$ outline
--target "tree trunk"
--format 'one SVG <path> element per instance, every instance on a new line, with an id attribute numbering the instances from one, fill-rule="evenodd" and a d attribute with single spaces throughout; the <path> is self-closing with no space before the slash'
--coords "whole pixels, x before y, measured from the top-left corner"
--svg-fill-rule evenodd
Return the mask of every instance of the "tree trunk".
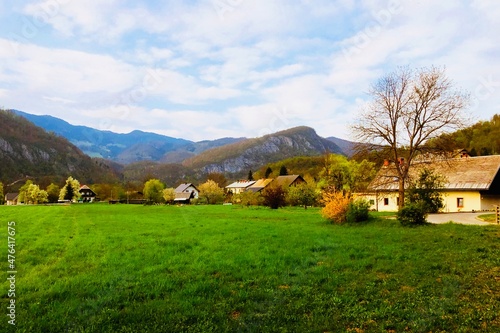
<path id="1" fill-rule="evenodd" d="M 405 182 L 403 177 L 402 176 L 399 180 L 398 199 L 398 207 L 399 209 L 403 208 L 404 204 L 405 188 Z"/>

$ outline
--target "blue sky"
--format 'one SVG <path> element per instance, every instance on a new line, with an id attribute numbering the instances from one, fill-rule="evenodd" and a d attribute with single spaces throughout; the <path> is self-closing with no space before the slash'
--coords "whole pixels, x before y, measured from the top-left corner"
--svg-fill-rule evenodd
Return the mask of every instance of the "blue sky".
<path id="1" fill-rule="evenodd" d="M 468 112 L 477 120 L 486 120 L 500 111 L 500 2 L 496 0 L 391 1 L 355 0 L 203 0 L 197 1 L 39 0 L 33 1 L 5 0 L 0 3 L 0 106 L 22 110 L 34 114 L 50 114 L 75 124 L 124 133 L 137 129 L 193 140 L 213 139 L 223 137 L 255 137 L 299 125 L 313 126 L 320 135 L 350 139 L 349 126 L 365 103 L 369 101 L 368 88 L 380 77 L 399 66 L 422 67 L 445 66 L 447 74 L 457 87 L 471 93 L 471 106 Z"/>

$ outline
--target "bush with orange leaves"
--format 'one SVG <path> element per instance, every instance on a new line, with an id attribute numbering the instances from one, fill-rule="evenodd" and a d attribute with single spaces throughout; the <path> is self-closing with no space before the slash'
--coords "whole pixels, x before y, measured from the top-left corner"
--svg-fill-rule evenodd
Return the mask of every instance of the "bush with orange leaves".
<path id="1" fill-rule="evenodd" d="M 328 219 L 333 223 L 341 224 L 347 222 L 347 215 L 349 207 L 351 201 L 349 197 L 338 190 L 337 192 L 324 192 L 322 200 L 323 204 L 325 205 L 321 212 L 324 218 Z"/>

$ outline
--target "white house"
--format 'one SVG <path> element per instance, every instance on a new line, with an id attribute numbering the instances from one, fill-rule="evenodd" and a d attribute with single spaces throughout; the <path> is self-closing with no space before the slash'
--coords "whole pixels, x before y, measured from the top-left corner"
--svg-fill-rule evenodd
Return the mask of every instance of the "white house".
<path id="1" fill-rule="evenodd" d="M 225 187 L 226 191 L 231 193 L 234 194 L 239 194 L 246 191 L 249 187 L 256 183 L 256 181 L 241 180 L 233 183 Z"/>
<path id="2" fill-rule="evenodd" d="M 191 199 L 197 199 L 199 196 L 199 191 L 193 184 L 189 183 L 183 183 L 178 186 L 175 190 L 175 197 L 174 202 L 180 202 L 189 203 Z"/>
<path id="3" fill-rule="evenodd" d="M 430 169 L 435 173 L 444 176 L 445 185 L 440 189 L 444 202 L 444 212 L 477 211 L 482 211 L 494 209 L 496 205 L 500 205 L 500 155 L 473 157 L 463 155 L 458 158 L 440 160 L 425 162 L 420 161 L 412 167 L 411 176 L 415 177 L 424 168 Z M 384 165 L 370 184 L 367 193 L 358 194 L 358 197 L 363 197 L 369 201 L 372 209 L 379 211 L 398 211 L 398 181 L 394 165 Z"/>

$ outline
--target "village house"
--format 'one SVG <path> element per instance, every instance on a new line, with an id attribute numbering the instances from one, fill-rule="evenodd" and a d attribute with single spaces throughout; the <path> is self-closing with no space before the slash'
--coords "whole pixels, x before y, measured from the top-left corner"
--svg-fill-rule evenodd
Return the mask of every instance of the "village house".
<path id="1" fill-rule="evenodd" d="M 97 194 L 86 185 L 82 185 L 79 190 L 80 196 L 80 201 L 83 202 L 93 202 L 96 200 L 97 196 Z"/>
<path id="2" fill-rule="evenodd" d="M 443 212 L 462 212 L 485 211 L 494 209 L 496 205 L 500 205 L 500 155 L 474 157 L 470 157 L 466 154 L 460 154 L 458 158 L 446 159 L 424 162 L 420 161 L 411 167 L 411 177 L 416 177 L 423 168 L 427 168 L 435 173 L 444 177 L 445 184 L 440 190 L 444 203 Z M 366 199 L 371 203 L 371 209 L 378 211 L 398 211 L 398 181 L 394 164 L 385 163 L 369 186 L 367 193 L 357 195 Z"/>
<path id="3" fill-rule="evenodd" d="M 256 183 L 256 181 L 241 180 L 233 183 L 225 187 L 227 193 L 235 194 L 239 194 L 246 191 L 249 187 Z"/>
<path id="4" fill-rule="evenodd" d="M 189 183 L 183 183 L 178 186 L 175 190 L 175 197 L 174 202 L 179 203 L 190 203 L 191 199 L 197 199 L 199 196 L 199 191 L 193 184 Z"/>
<path id="5" fill-rule="evenodd" d="M 7 193 L 5 196 L 5 204 L 10 206 L 11 205 L 17 205 L 18 203 L 18 201 L 19 193 Z"/>

